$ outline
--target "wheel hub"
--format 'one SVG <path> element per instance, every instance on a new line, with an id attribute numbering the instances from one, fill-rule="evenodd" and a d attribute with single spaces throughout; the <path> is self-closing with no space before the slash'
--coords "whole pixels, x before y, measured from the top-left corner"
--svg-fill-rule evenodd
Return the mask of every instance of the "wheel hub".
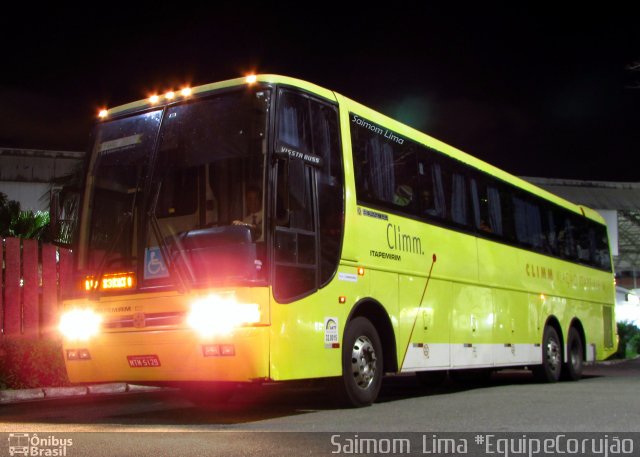
<path id="1" fill-rule="evenodd" d="M 356 385 L 362 389 L 367 389 L 372 383 L 374 379 L 377 366 L 377 359 L 373 345 L 368 337 L 364 336 L 361 336 L 355 340 L 352 350 L 352 356 L 351 360 L 352 364 L 352 371 Z"/>
<path id="2" fill-rule="evenodd" d="M 548 341 L 546 349 L 546 355 L 549 367 L 554 371 L 559 370 L 561 362 L 561 354 L 558 342 L 552 339 Z"/>

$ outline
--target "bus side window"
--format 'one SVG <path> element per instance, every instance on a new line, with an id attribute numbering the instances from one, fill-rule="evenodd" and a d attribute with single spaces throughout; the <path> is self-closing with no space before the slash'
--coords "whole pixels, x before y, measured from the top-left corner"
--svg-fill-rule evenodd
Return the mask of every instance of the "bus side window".
<path id="1" fill-rule="evenodd" d="M 500 204 L 500 210 L 502 218 L 503 237 L 509 241 L 516 241 L 516 234 L 514 210 L 512 196 L 512 192 L 504 185 L 499 185 L 498 189 L 498 193 Z"/>
<path id="2" fill-rule="evenodd" d="M 420 204 L 419 211 L 422 216 L 444 218 L 446 214 L 446 203 L 443 186 L 441 169 L 439 164 L 430 162 L 425 158 L 421 158 L 418 163 L 418 172 L 420 180 Z"/>
<path id="3" fill-rule="evenodd" d="M 488 211 L 489 223 L 491 231 L 498 235 L 503 235 L 502 220 L 501 207 L 500 200 L 500 196 L 499 192 L 497 188 L 493 186 L 487 186 Z"/>
<path id="4" fill-rule="evenodd" d="M 421 159 L 418 162 L 418 172 L 420 183 L 420 192 L 419 207 L 420 215 L 425 216 L 433 216 L 437 215 L 432 172 L 431 166 Z"/>
<path id="5" fill-rule="evenodd" d="M 578 219 L 577 223 L 579 224 L 576 231 L 576 249 L 577 257 L 580 262 L 592 265 L 596 265 L 596 248 L 595 233 L 593 228 L 589 227 L 588 223 L 586 219 Z"/>
<path id="6" fill-rule="evenodd" d="M 351 122 L 352 149 L 354 165 L 357 196 L 359 200 L 388 207 L 404 213 L 416 214 L 417 209 L 417 168 L 415 147 L 413 143 L 409 141 L 396 142 L 381 133 L 385 130 L 373 123 L 360 119 L 361 122 Z M 353 114 L 354 119 L 359 117 Z M 391 134 L 395 138 L 400 138 Z"/>
<path id="7" fill-rule="evenodd" d="M 542 247 L 543 243 L 543 236 L 541 219 L 540 214 L 540 210 L 537 204 L 528 201 L 514 195 L 512 198 L 513 203 L 516 233 L 517 241 L 524 246 L 531 247 L 538 249 Z"/>
<path id="8" fill-rule="evenodd" d="M 468 196 L 466 179 L 464 175 L 453 172 L 451 179 L 451 218 L 453 222 L 462 225 L 468 225 Z"/>
<path id="9" fill-rule="evenodd" d="M 393 148 L 388 144 L 379 140 L 378 136 L 370 136 L 364 143 L 363 152 L 360 163 L 363 167 L 362 177 L 363 179 L 363 188 L 367 197 L 374 201 L 385 203 L 393 203 L 394 199 L 395 185 L 393 170 Z M 368 131 L 363 133 L 368 136 Z"/>
<path id="10" fill-rule="evenodd" d="M 571 216 L 563 210 L 559 216 L 558 234 L 557 237 L 559 249 L 559 253 L 562 258 L 572 260 L 576 258 L 576 246 L 574 236 L 574 226 L 571 220 Z"/>
<path id="11" fill-rule="evenodd" d="M 596 257 L 597 266 L 610 271 L 611 269 L 611 260 L 610 256 L 608 236 L 606 227 L 598 225 L 595 229 Z"/>
<path id="12" fill-rule="evenodd" d="M 490 233 L 498 236 L 502 235 L 502 218 L 500 202 L 500 195 L 498 190 L 494 185 L 488 184 L 482 179 L 476 180 L 475 178 L 471 180 L 472 184 L 472 190 L 476 188 L 476 195 L 473 197 L 477 199 L 475 226 L 479 231 L 486 233 Z"/>
<path id="13" fill-rule="evenodd" d="M 447 220 L 456 224 L 465 226 L 469 225 L 470 193 L 465 175 L 459 171 L 458 165 L 450 160 L 434 168 L 441 184 L 440 184 L 444 198 L 445 208 L 444 214 Z"/>
<path id="14" fill-rule="evenodd" d="M 316 179 L 318 207 L 318 232 L 320 240 L 320 285 L 322 286 L 332 278 L 338 266 L 342 239 L 342 229 L 344 218 L 344 197 L 342 163 L 338 125 L 338 114 L 336 108 L 330 105 L 310 100 L 313 138 L 313 153 L 322 158 L 322 165 L 317 168 Z"/>
<path id="15" fill-rule="evenodd" d="M 542 212 L 543 234 L 543 252 L 549 254 L 558 255 L 557 232 L 555 226 L 555 222 L 552 210 L 547 207 Z"/>

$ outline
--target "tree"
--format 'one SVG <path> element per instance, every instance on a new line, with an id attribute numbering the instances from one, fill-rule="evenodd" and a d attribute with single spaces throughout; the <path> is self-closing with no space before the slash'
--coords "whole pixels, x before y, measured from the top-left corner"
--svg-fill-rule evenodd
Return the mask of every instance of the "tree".
<path id="1" fill-rule="evenodd" d="M 52 241 L 61 245 L 71 245 L 76 226 L 80 203 L 80 189 L 82 184 L 84 165 L 82 162 L 78 162 L 68 174 L 55 178 L 51 182 L 51 189 L 43 197 L 50 198 L 50 221 Z"/>
<path id="2" fill-rule="evenodd" d="M 9 200 L 6 194 L 0 192 L 0 236 L 12 236 L 11 233 L 12 228 L 20 213 L 20 205 L 18 201 Z"/>
<path id="3" fill-rule="evenodd" d="M 25 211 L 21 210 L 20 203 L 13 200 L 9 200 L 6 194 L 0 192 L 0 236 L 5 237 L 14 237 L 25 238 L 49 241 L 49 213 L 45 211 Z"/>
<path id="4" fill-rule="evenodd" d="M 627 321 L 617 323 L 617 328 L 619 339 L 619 346 L 616 354 L 618 358 L 626 358 L 627 349 L 638 351 L 638 343 L 640 336 L 640 329 L 632 323 Z"/>

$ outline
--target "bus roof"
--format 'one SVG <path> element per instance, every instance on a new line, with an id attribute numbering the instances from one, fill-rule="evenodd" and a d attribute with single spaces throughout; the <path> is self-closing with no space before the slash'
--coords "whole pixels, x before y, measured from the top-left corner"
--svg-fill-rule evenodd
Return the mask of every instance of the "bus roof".
<path id="1" fill-rule="evenodd" d="M 197 86 L 188 89 L 188 95 L 182 95 L 180 90 L 173 92 L 173 97 L 167 97 L 168 92 L 163 95 L 157 95 L 155 99 L 148 98 L 112 108 L 106 111 L 106 117 L 110 117 L 175 102 L 190 96 L 201 95 L 211 92 L 255 83 L 278 84 L 291 86 L 299 88 L 333 102 L 338 102 L 341 106 L 349 111 L 355 111 L 375 122 L 382 124 L 407 137 L 417 142 L 434 149 L 466 164 L 496 177 L 515 186 L 598 222 L 604 224 L 604 219 L 595 211 L 568 201 L 539 187 L 424 133 L 335 92 L 306 81 L 286 76 L 270 74 L 262 74 L 243 77 Z"/>

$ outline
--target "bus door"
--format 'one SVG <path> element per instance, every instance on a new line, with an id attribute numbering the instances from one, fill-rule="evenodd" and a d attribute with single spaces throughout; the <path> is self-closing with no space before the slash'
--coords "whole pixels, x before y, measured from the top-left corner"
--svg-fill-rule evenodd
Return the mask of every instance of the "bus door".
<path id="1" fill-rule="evenodd" d="M 318 281 L 318 242 L 316 230 L 315 199 L 315 168 L 297 158 L 280 158 L 276 164 L 276 185 L 274 211 L 274 243 L 273 247 L 274 257 L 274 296 L 280 302 L 288 302 L 317 290 Z"/>

